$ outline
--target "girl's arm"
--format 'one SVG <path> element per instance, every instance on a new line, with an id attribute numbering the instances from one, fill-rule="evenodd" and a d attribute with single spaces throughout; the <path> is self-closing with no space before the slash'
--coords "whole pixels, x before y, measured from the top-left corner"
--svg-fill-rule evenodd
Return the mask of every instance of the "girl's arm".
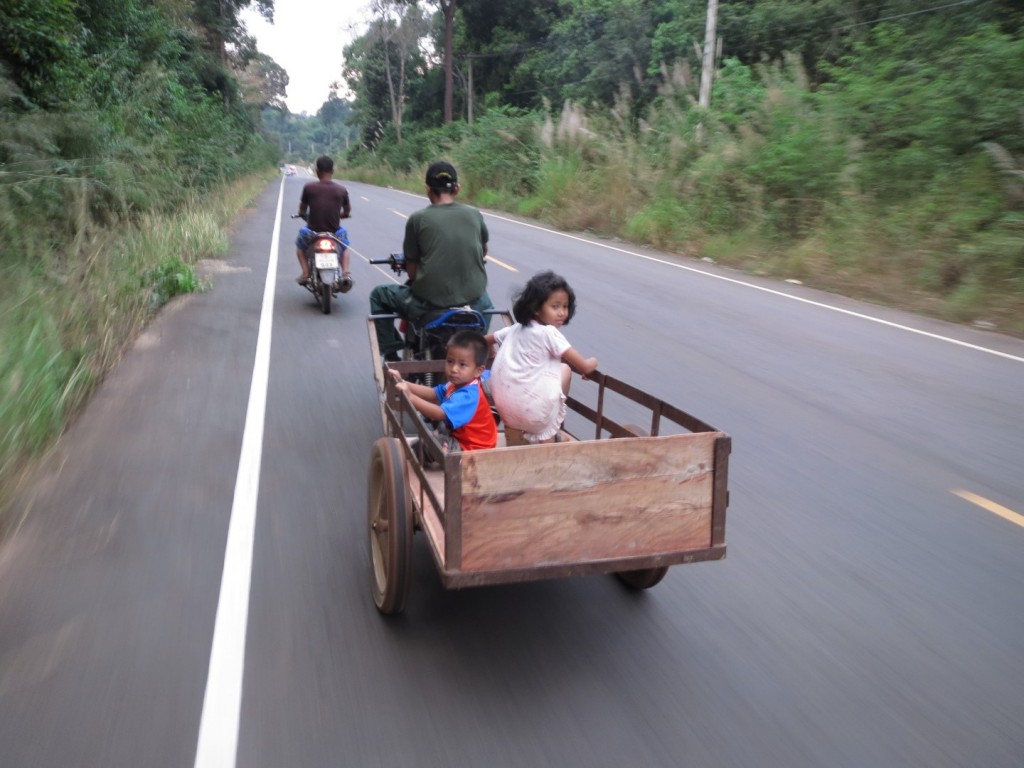
<path id="1" fill-rule="evenodd" d="M 585 358 L 573 348 L 569 347 L 563 354 L 561 359 L 575 371 L 585 377 L 598 369 L 598 361 L 596 357 Z"/>
<path id="2" fill-rule="evenodd" d="M 496 356 L 497 349 L 500 345 L 497 341 L 494 332 L 485 336 L 488 346 L 488 363 L 492 362 Z"/>

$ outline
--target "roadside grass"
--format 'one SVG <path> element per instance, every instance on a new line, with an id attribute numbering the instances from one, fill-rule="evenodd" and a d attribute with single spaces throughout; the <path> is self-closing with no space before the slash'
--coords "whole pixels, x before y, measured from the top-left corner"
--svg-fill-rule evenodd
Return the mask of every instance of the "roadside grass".
<path id="1" fill-rule="evenodd" d="M 609 152 L 595 168 L 593 156 L 584 163 L 570 155 L 541 162 L 536 190 L 520 196 L 499 184 L 477 185 L 462 192 L 462 200 L 482 207 L 534 218 L 553 226 L 651 246 L 682 257 L 703 258 L 749 274 L 799 282 L 810 287 L 873 303 L 1024 338 L 1024 279 L 1010 270 L 1000 274 L 984 267 L 984 262 L 1009 263 L 1024 247 L 1024 223 L 1013 217 L 978 246 L 962 245 L 957 234 L 928 231 L 908 209 L 928 202 L 914 201 L 884 217 L 856 195 L 822 207 L 824 214 L 812 223 L 780 235 L 759 198 L 761 191 L 751 185 L 740 194 L 702 195 L 699 186 L 713 181 L 701 178 L 688 184 L 667 177 L 665 170 L 638 164 L 624 171 L 626 152 Z M 388 168 L 346 170 L 346 178 L 415 191 L 422 190 L 422 181 L 407 174 L 391 176 Z M 457 168 L 460 164 L 458 146 L 449 151 Z M 706 160 L 701 169 L 715 165 Z"/>
<path id="2" fill-rule="evenodd" d="M 202 197 L 196 196 L 174 214 L 146 214 L 136 223 L 90 232 L 84 242 L 78 242 L 76 259 L 69 264 L 61 248 L 29 254 L 3 267 L 0 294 L 0 509 L 4 509 L 25 471 L 51 446 L 130 342 L 163 304 L 180 294 L 204 289 L 193 268 L 199 259 L 222 256 L 229 248 L 229 226 L 275 175 L 271 170 L 220 186 Z"/>
<path id="3" fill-rule="evenodd" d="M 349 180 L 384 187 L 391 187 L 415 193 L 423 192 L 424 180 L 423 176 L 397 171 L 388 166 L 340 165 L 336 171 L 335 176 L 338 180 Z"/>
<path id="4" fill-rule="evenodd" d="M 751 67 L 726 60 L 710 110 L 697 109 L 692 82 L 668 73 L 655 102 L 638 112 L 625 91 L 612 109 L 567 103 L 531 112 L 492 110 L 456 133 L 406 131 L 405 149 L 399 155 L 387 144 L 371 154 L 354 150 L 349 156 L 362 178 L 402 187 L 409 174 L 394 175 L 384 157 L 397 155 L 406 169 L 444 155 L 462 174 L 464 201 L 535 218 L 555 227 L 652 246 L 671 254 L 711 260 L 721 265 L 988 330 L 1024 337 L 1024 156 L 1019 151 L 1024 135 L 1010 127 L 1004 104 L 999 131 L 1002 142 L 965 142 L 962 133 L 977 121 L 945 101 L 919 105 L 914 77 L 891 89 L 873 65 L 850 68 L 831 86 L 813 89 L 798 57 L 787 55 L 782 62 Z M 895 134 L 878 133 L 869 119 L 887 98 L 911 111 L 927 106 L 930 122 L 922 135 L 916 126 L 880 123 Z M 1015 62 L 1021 46 L 1001 36 L 960 40 L 971 52 L 985 40 Z M 968 72 L 949 74 L 970 81 Z"/>

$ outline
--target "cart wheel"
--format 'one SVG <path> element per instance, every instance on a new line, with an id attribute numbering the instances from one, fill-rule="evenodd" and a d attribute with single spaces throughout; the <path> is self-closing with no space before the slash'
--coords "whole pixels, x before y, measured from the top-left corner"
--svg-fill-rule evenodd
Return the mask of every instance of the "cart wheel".
<path id="1" fill-rule="evenodd" d="M 410 587 L 413 523 L 406 478 L 405 460 L 400 441 L 395 438 L 380 438 L 374 443 L 369 469 L 368 528 L 371 560 L 373 597 L 378 610 L 385 614 L 400 613 L 404 608 Z"/>
<path id="2" fill-rule="evenodd" d="M 615 573 L 615 576 L 624 584 L 628 587 L 635 590 L 643 590 L 651 588 L 660 582 L 664 577 L 668 570 L 668 566 L 636 570 Z"/>

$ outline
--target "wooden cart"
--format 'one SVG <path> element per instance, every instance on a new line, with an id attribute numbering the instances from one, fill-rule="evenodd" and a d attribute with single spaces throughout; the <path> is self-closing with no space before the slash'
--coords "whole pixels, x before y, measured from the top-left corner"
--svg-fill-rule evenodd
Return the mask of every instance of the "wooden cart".
<path id="1" fill-rule="evenodd" d="M 402 612 L 409 594 L 414 530 L 424 531 L 444 587 L 457 588 L 611 572 L 632 589 L 646 589 L 660 582 L 670 565 L 720 559 L 726 555 L 725 518 L 728 501 L 727 474 L 731 437 L 674 406 L 598 371 L 586 380 L 574 377 L 567 422 L 556 443 L 540 445 L 511 445 L 514 433 L 500 428 L 498 448 L 467 452 L 446 450 L 435 431 L 395 387 L 385 368 L 394 366 L 405 378 L 428 371 L 443 372 L 443 361 L 381 363 L 371 317 L 369 327 L 384 433 L 373 445 L 369 469 L 368 520 L 373 596 L 378 609 L 385 614 Z M 625 414 L 643 427 L 610 418 L 612 411 Z M 592 427 L 592 437 L 580 436 Z"/>

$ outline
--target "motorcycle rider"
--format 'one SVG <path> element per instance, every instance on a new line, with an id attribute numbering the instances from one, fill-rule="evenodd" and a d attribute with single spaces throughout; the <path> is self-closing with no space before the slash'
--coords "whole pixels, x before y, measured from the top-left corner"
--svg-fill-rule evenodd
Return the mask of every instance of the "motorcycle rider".
<path id="1" fill-rule="evenodd" d="M 316 162 L 317 181 L 305 184 L 301 194 L 298 212 L 300 218 L 306 219 L 307 224 L 300 228 L 296 242 L 296 253 L 302 271 L 296 282 L 305 286 L 310 279 L 309 268 L 305 251 L 318 232 L 332 232 L 342 244 L 340 253 L 342 276 L 336 286 L 338 290 L 344 293 L 349 291 L 353 284 L 349 269 L 348 237 L 345 228 L 341 226 L 341 219 L 349 218 L 351 213 L 349 194 L 344 186 L 332 180 L 334 165 L 332 158 L 326 155 L 318 158 Z"/>
<path id="2" fill-rule="evenodd" d="M 370 293 L 371 314 L 395 314 L 416 324 L 428 311 L 468 305 L 481 313 L 494 308 L 486 291 L 487 278 L 484 266 L 488 243 L 488 232 L 482 215 L 476 208 L 455 201 L 460 189 L 456 169 L 449 163 L 441 161 L 428 166 L 425 179 L 426 190 L 430 205 L 413 213 L 407 220 L 403 244 L 408 281 L 403 285 L 387 284 L 375 286 Z M 380 350 L 386 360 L 397 360 L 403 343 L 392 320 L 376 320 L 375 329 Z"/>

